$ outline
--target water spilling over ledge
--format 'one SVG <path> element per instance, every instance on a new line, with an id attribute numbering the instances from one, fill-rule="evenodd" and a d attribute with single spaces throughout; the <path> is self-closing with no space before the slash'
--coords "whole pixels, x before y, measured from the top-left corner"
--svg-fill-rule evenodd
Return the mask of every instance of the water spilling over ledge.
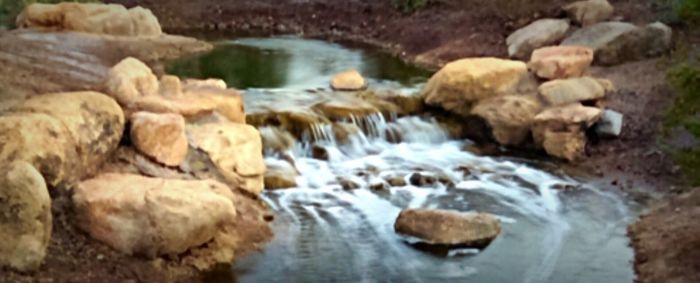
<path id="1" fill-rule="evenodd" d="M 368 69 L 400 65 L 378 55 L 315 41 L 285 39 L 248 39 L 225 43 L 213 53 L 172 65 L 171 70 L 186 76 L 213 75 L 199 66 L 220 66 L 231 85 L 246 89 L 244 96 L 249 122 L 259 127 L 265 143 L 265 156 L 269 168 L 291 168 L 283 173 L 292 176 L 293 188 L 266 191 L 264 199 L 276 213 L 274 241 L 260 253 L 237 262 L 233 270 L 239 280 L 246 282 L 456 282 L 632 282 L 633 274 L 630 263 L 632 252 L 627 246 L 625 228 L 632 215 L 622 198 L 575 179 L 506 157 L 498 158 L 478 155 L 465 149 L 471 141 L 451 139 L 448 131 L 429 114 L 403 113 L 362 94 L 331 92 L 327 86 L 330 75 L 348 68 L 359 68 L 368 77 L 373 91 L 389 90 L 396 95 L 410 97 L 419 90 L 420 73 L 408 81 Z M 420 245 L 393 232 L 394 220 L 403 208 L 434 208 L 486 212 L 497 215 L 503 226 L 502 234 L 484 250 L 425 251 Z M 245 78 L 248 73 L 252 81 L 236 84 L 235 78 Z"/>

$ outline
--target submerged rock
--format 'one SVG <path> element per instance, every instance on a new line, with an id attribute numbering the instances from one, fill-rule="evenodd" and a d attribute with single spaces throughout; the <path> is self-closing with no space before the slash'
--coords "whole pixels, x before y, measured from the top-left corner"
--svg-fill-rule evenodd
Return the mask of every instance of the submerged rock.
<path id="1" fill-rule="evenodd" d="M 563 9 L 574 22 L 583 26 L 587 26 L 608 20 L 613 16 L 614 8 L 607 0 L 588 0 L 575 2 L 563 7 Z"/>
<path id="2" fill-rule="evenodd" d="M 534 118 L 543 108 L 542 104 L 537 97 L 533 96 L 511 95 L 507 95 L 480 101 L 472 110 L 473 114 L 485 120 L 490 127 L 492 136 L 499 144 L 503 145 L 516 146 L 521 145 L 527 140 L 530 135 L 530 128 Z"/>
<path id="3" fill-rule="evenodd" d="M 160 255 L 178 255 L 213 240 L 220 233 L 223 226 L 230 225 L 236 214 L 232 193 L 226 185 L 212 180 L 198 181 L 151 178 L 128 174 L 103 174 L 93 179 L 82 182 L 75 189 L 73 199 L 79 227 L 96 239 L 102 241 L 118 251 L 128 254 L 136 254 L 152 257 Z"/>
<path id="4" fill-rule="evenodd" d="M 555 44 L 563 39 L 570 27 L 569 21 L 561 19 L 540 19 L 522 28 L 517 30 L 506 39 L 506 43 L 508 46 L 508 55 L 512 58 L 517 58 L 527 60 L 535 49 L 545 46 Z"/>
<path id="5" fill-rule="evenodd" d="M 264 174 L 266 169 L 263 157 L 262 139 L 258 131 L 253 126 L 237 123 L 219 123 L 194 126 L 188 128 L 191 144 L 206 153 L 230 186 L 258 195 L 264 189 Z"/>
<path id="6" fill-rule="evenodd" d="M 527 73 L 527 66 L 524 62 L 490 58 L 469 58 L 452 62 L 446 65 L 429 80 L 423 90 L 427 104 L 439 106 L 453 113 L 468 116 L 472 105 L 480 100 L 504 94 L 515 87 Z"/>
<path id="7" fill-rule="evenodd" d="M 0 165 L 0 224 L 0 266 L 7 266 L 23 272 L 28 272 L 38 269 L 46 255 L 52 229 L 51 200 L 44 180 L 40 173 L 30 164 L 22 161 L 18 161 L 7 164 Z"/>
<path id="8" fill-rule="evenodd" d="M 481 213 L 466 213 L 448 210 L 414 209 L 406 209 L 401 212 L 395 222 L 394 228 L 397 233 L 418 238 L 430 244 L 444 245 L 466 247 L 475 247 L 482 248 L 488 246 L 492 240 L 496 238 L 501 232 L 501 228 L 499 220 L 495 217 L 489 214 Z"/>
<path id="9" fill-rule="evenodd" d="M 561 79 L 577 77 L 583 76 L 593 61 L 594 57 L 593 51 L 591 48 L 579 46 L 555 46 L 551 47 L 546 47 L 535 50 L 532 54 L 528 67 L 535 71 L 538 77 L 546 79 Z"/>
<path id="10" fill-rule="evenodd" d="M 137 112 L 131 116 L 131 128 L 130 132 L 131 140 L 134 145 L 139 151 L 161 163 L 168 166 L 176 166 L 180 164 L 184 161 L 188 151 L 188 143 L 185 131 L 185 121 L 183 117 L 176 114 L 158 114 L 146 112 Z"/>
<path id="11" fill-rule="evenodd" d="M 331 86 L 334 90 L 343 91 L 353 91 L 362 90 L 367 88 L 367 82 L 365 78 L 355 69 L 351 69 L 335 75 L 331 81 Z"/>
<path id="12" fill-rule="evenodd" d="M 139 7 L 128 9 L 121 5 L 113 4 L 73 3 L 66 2 L 57 4 L 42 4 L 36 3 L 27 6 L 17 18 L 17 26 L 23 28 L 38 28 L 62 31 L 72 31 L 123 36 L 157 36 L 162 34 L 161 27 L 157 19 L 150 10 Z"/>

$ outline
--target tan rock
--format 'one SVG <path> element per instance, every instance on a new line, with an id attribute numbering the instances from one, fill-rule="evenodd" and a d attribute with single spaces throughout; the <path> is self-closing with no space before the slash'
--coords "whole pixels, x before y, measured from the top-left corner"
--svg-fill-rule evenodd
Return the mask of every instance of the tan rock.
<path id="1" fill-rule="evenodd" d="M 334 90 L 343 91 L 353 91 L 365 89 L 367 86 L 367 82 L 358 71 L 354 69 L 351 69 L 335 75 L 331 81 L 331 86 Z"/>
<path id="2" fill-rule="evenodd" d="M 220 172 L 226 179 L 229 185 L 257 195 L 262 191 L 264 186 L 263 179 L 266 169 L 262 154 L 263 151 L 261 137 L 258 131 L 253 127 L 249 125 L 237 123 L 220 123 L 216 124 L 207 124 L 199 126 L 194 126 L 188 129 L 192 145 L 207 153 L 211 161 L 216 165 Z"/>
<path id="3" fill-rule="evenodd" d="M 180 164 L 185 160 L 188 150 L 188 143 L 185 131 L 185 121 L 182 116 L 175 114 L 160 114 L 145 112 L 136 112 L 131 117 L 131 129 L 130 134 L 132 143 L 139 151 L 161 163 L 168 166 L 176 166 Z"/>
<path id="4" fill-rule="evenodd" d="M 607 0 L 588 0 L 582 1 L 575 2 L 564 7 L 563 9 L 574 22 L 583 26 L 587 26 L 608 20 L 613 16 L 614 8 Z"/>
<path id="5" fill-rule="evenodd" d="M 228 87 L 227 86 L 226 82 L 220 79 L 208 79 L 204 80 L 192 79 L 186 79 L 183 83 L 183 88 L 187 89 L 188 88 L 195 88 L 210 87 L 222 89 L 226 89 Z"/>
<path id="6" fill-rule="evenodd" d="M 57 4 L 32 4 L 26 7 L 17 19 L 17 26 L 24 28 L 40 28 L 61 31 L 70 31 L 125 36 L 157 36 L 163 34 L 157 19 L 150 10 L 139 7 L 135 7 L 127 10 L 124 6 L 113 4 L 73 3 L 66 2 Z"/>
<path id="7" fill-rule="evenodd" d="M 569 21 L 561 19 L 540 19 L 522 28 L 517 30 L 506 39 L 506 43 L 508 46 L 508 53 L 511 58 L 517 58 L 527 60 L 535 49 L 545 46 L 555 44 L 563 39 L 570 27 Z"/>
<path id="8" fill-rule="evenodd" d="M 517 86 L 521 79 L 527 75 L 527 69 L 526 64 L 522 62 L 492 58 L 468 58 L 449 63 L 434 75 L 428 82 L 423 90 L 427 104 L 440 106 L 445 109 L 457 114 L 468 115 L 473 104 L 479 100 L 505 94 Z"/>
<path id="9" fill-rule="evenodd" d="M 211 113 L 217 109 L 217 103 L 212 99 L 207 97 L 196 95 L 183 94 L 182 96 L 172 97 L 166 97 L 158 95 L 150 96 L 144 96 L 133 99 L 130 103 L 125 106 L 125 110 L 132 112 L 136 112 L 141 111 L 157 113 L 170 113 L 179 114 L 188 119 L 193 119 Z"/>
<path id="10" fill-rule="evenodd" d="M 542 145 L 548 155 L 571 161 L 575 161 L 584 157 L 587 140 L 584 131 L 558 132 L 547 130 L 544 133 L 543 143 Z"/>
<path id="11" fill-rule="evenodd" d="M 418 209 L 405 209 L 399 215 L 394 226 L 396 232 L 406 235 L 416 237 L 430 244 L 434 244 L 477 247 L 485 247 L 500 234 L 501 228 L 499 220 L 495 217 L 489 214 L 481 213 L 465 213 L 456 211 L 444 210 Z"/>
<path id="12" fill-rule="evenodd" d="M 265 189 L 269 190 L 282 189 L 293 188 L 297 186 L 296 177 L 300 175 L 298 172 L 292 165 L 285 161 L 275 160 L 268 160 L 266 163 L 267 170 L 264 177 Z"/>
<path id="13" fill-rule="evenodd" d="M 150 68 L 142 62 L 137 59 L 129 57 L 123 60 L 114 66 L 109 70 L 105 84 L 105 88 L 108 94 L 115 98 L 120 104 L 126 106 L 140 98 L 158 95 L 159 82 L 157 78 L 152 72 Z"/>
<path id="14" fill-rule="evenodd" d="M 538 77 L 548 79 L 561 79 L 577 77 L 583 76 L 593 61 L 594 57 L 593 50 L 587 47 L 575 46 L 555 46 L 551 47 L 546 47 L 535 50 L 532 54 L 528 67 L 536 73 Z"/>
<path id="15" fill-rule="evenodd" d="M 8 266 L 22 272 L 34 271 L 41 265 L 46 255 L 52 230 L 51 200 L 44 180 L 40 173 L 31 165 L 22 161 L 18 161 L 7 164 L 0 165 L 0 207 L 0 256 L 0 266 Z"/>
<path id="16" fill-rule="evenodd" d="M 182 180 L 151 178 L 128 174 L 103 174 L 93 179 L 82 182 L 75 189 L 73 199 L 79 227 L 94 238 L 107 244 L 118 251 L 128 254 L 136 254 L 152 257 L 159 255 L 177 255 L 211 241 L 217 236 L 226 225 L 230 225 L 236 214 L 233 194 L 226 185 L 212 180 Z"/>
<path id="17" fill-rule="evenodd" d="M 606 93 L 606 85 L 601 84 L 598 80 L 590 77 L 583 77 L 579 78 L 566 79 L 550 81 L 543 84 L 539 87 L 539 93 L 549 105 L 562 105 L 585 101 L 597 100 L 605 97 Z"/>
<path id="18" fill-rule="evenodd" d="M 185 95 L 188 97 L 198 97 L 199 100 L 210 100 L 215 106 L 215 110 L 220 114 L 227 118 L 230 121 L 236 123 L 246 123 L 246 116 L 245 109 L 242 97 L 240 93 L 233 89 L 221 88 L 214 84 L 195 87 L 188 84 L 185 88 Z"/>
<path id="19" fill-rule="evenodd" d="M 159 85 L 159 95 L 167 97 L 177 96 L 181 96 L 183 92 L 183 88 L 182 83 L 177 76 L 169 75 L 164 75 L 160 78 Z"/>
<path id="20" fill-rule="evenodd" d="M 585 131 L 596 123 L 600 118 L 602 114 L 602 110 L 598 108 L 584 106 L 579 103 L 575 103 L 567 105 L 559 106 L 550 108 L 542 112 L 535 117 L 532 129 L 533 136 L 536 145 L 542 146 L 548 154 L 554 156 L 572 161 L 576 160 L 582 157 L 585 151 L 586 142 Z"/>
<path id="21" fill-rule="evenodd" d="M 524 143 L 530 135 L 530 128 L 535 117 L 543 108 L 542 104 L 537 97 L 532 96 L 510 95 L 481 100 L 472 110 L 472 114 L 482 118 L 487 122 L 491 129 L 492 135 L 497 142 L 502 145 L 516 146 Z"/>

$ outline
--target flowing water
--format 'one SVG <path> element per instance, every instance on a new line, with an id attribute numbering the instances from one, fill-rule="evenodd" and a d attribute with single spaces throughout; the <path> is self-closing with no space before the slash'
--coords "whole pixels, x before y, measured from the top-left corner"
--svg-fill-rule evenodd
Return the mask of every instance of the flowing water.
<path id="1" fill-rule="evenodd" d="M 377 114 L 352 116 L 343 122 L 362 130 L 340 141 L 329 124 L 315 124 L 284 150 L 265 148 L 267 165 L 293 164 L 299 174 L 296 188 L 264 192 L 263 197 L 276 215 L 273 225 L 275 237 L 263 251 L 237 261 L 230 271 L 235 277 L 216 281 L 272 282 L 632 282 L 634 277 L 631 265 L 632 254 L 626 235 L 626 226 L 635 214 L 625 200 L 614 192 L 593 187 L 581 180 L 565 176 L 550 163 L 512 158 L 479 156 L 464 149 L 470 141 L 449 139 L 447 132 L 428 115 L 399 117 Z M 224 78 L 230 86 L 244 89 L 247 110 L 254 112 L 266 104 L 304 106 L 306 101 L 333 94 L 326 88 L 332 74 L 354 67 L 370 78 L 372 87 L 393 89 L 405 93 L 417 92 L 428 74 L 385 55 L 317 41 L 291 38 L 268 39 L 246 39 L 223 42 L 211 53 L 175 63 L 168 70 L 184 76 Z M 403 208 L 435 208 L 485 212 L 499 216 L 504 231 L 484 250 L 467 249 L 445 250 L 424 246 L 393 232 L 393 222 Z M 270 126 L 259 128 L 265 139 L 283 139 L 292 135 Z M 416 173 L 426 180 L 420 187 L 411 185 L 411 176 Z M 327 156 L 322 160 L 313 158 L 314 149 L 323 148 Z M 402 178 L 406 185 L 394 181 Z"/>

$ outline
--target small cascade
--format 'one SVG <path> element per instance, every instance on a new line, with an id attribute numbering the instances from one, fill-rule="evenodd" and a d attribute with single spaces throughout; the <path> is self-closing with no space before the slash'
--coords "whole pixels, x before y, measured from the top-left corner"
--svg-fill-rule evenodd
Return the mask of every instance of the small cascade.
<path id="1" fill-rule="evenodd" d="M 310 143 L 321 143 L 326 145 L 335 146 L 336 142 L 335 135 L 333 130 L 333 126 L 330 124 L 313 123 L 310 127 L 310 137 L 308 131 L 303 138 L 303 142 Z"/>
<path id="2" fill-rule="evenodd" d="M 384 116 L 380 113 L 374 113 L 369 115 L 358 117 L 355 115 L 351 115 L 349 121 L 359 127 L 368 137 L 373 138 L 385 139 L 386 135 L 387 122 Z"/>

